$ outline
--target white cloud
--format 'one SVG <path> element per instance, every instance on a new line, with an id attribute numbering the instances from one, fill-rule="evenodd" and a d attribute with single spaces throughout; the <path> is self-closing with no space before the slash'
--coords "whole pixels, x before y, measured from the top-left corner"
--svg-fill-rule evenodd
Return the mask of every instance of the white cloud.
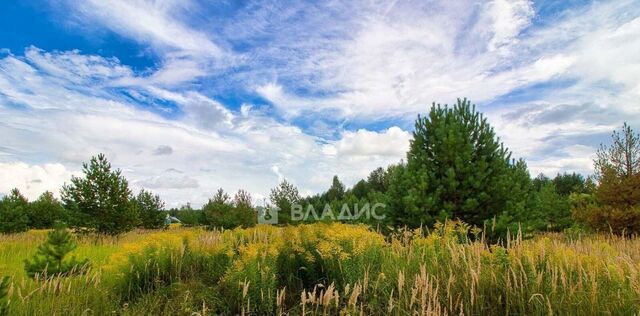
<path id="1" fill-rule="evenodd" d="M 285 176 L 307 193 L 326 189 L 334 173 L 349 185 L 374 168 L 403 159 L 411 134 L 395 126 L 379 132 L 365 130 L 343 131 L 341 126 L 390 119 L 407 122 L 433 102 L 448 103 L 465 96 L 476 102 L 517 157 L 525 156 L 533 173 L 574 170 L 587 173 L 596 143 L 625 120 L 640 123 L 637 101 L 640 91 L 640 36 L 640 6 L 633 0 L 599 2 L 563 11 L 554 16 L 535 16 L 536 3 L 520 0 L 513 1 L 345 2 L 323 2 L 312 5 L 260 3 L 203 22 L 207 15 L 195 1 L 67 1 L 64 16 L 72 26 L 100 31 L 104 28 L 140 43 L 160 60 L 156 69 L 135 71 L 115 58 L 84 54 L 78 51 L 48 52 L 32 47 L 19 57 L 4 50 L 0 63 L 0 135 L 4 136 L 0 151 L 0 162 L 13 166 L 25 162 L 27 170 L 43 168 L 43 163 L 56 162 L 67 170 L 75 170 L 92 155 L 102 151 L 130 178 L 135 189 L 150 184 L 172 204 L 184 202 L 202 203 L 219 186 L 231 191 L 246 187 L 255 196 L 268 196 L 268 189 Z M 227 91 L 258 94 L 274 103 L 278 118 L 274 118 L 272 109 L 246 103 L 235 111 L 208 96 L 224 95 Z M 27 187 L 33 175 L 27 172 L 7 184 Z M 303 115 L 305 120 L 307 134 L 293 123 Z M 171 148 L 171 155 L 154 155 L 161 148 Z M 242 47 L 240 54 L 232 47 Z"/>
<path id="2" fill-rule="evenodd" d="M 489 50 L 493 51 L 501 46 L 510 44 L 517 39 L 518 34 L 526 27 L 530 25 L 534 12 L 532 2 L 527 0 L 495 0 L 486 3 L 484 13 L 489 20 L 492 27 L 493 35 L 488 45 Z"/>
<path id="3" fill-rule="evenodd" d="M 411 134 L 397 127 L 393 127 L 381 132 L 375 132 L 362 129 L 355 132 L 348 131 L 344 132 L 341 139 L 331 144 L 325 145 L 324 152 L 342 158 L 351 158 L 364 157 L 369 158 L 377 156 L 388 157 L 396 159 L 405 155 L 409 148 L 409 141 L 411 138 Z"/>
<path id="4" fill-rule="evenodd" d="M 219 57 L 224 54 L 223 50 L 211 40 L 206 33 L 189 28 L 181 22 L 179 16 L 192 4 L 188 1 L 159 1 L 137 0 L 130 1 L 118 0 L 106 2 L 97 0 L 71 1 L 66 8 L 76 12 L 79 18 L 90 21 L 87 25 L 98 22 L 115 32 L 127 37 L 132 37 L 142 42 L 147 42 L 159 47 L 177 49 L 186 53 Z"/>
<path id="5" fill-rule="evenodd" d="M 334 174 L 344 175 L 347 182 L 366 176 L 372 168 L 400 158 L 392 155 L 401 152 L 372 143 L 378 149 L 367 149 L 366 142 L 356 140 L 362 137 L 379 141 L 402 139 L 404 132 L 396 128 L 389 129 L 376 138 L 376 133 L 359 131 L 336 147 L 347 156 L 359 151 L 374 153 L 366 162 L 327 155 L 318 139 L 304 133 L 297 127 L 281 123 L 250 106 L 243 107 L 242 113 L 231 112 L 217 102 L 197 92 L 187 91 L 178 92 L 151 85 L 129 86 L 130 92 L 147 96 L 152 103 L 155 97 L 174 102 L 183 114 L 173 119 L 168 119 L 129 102 L 109 88 L 120 77 L 111 75 L 95 75 L 92 84 L 77 86 L 84 73 L 112 73 L 94 70 L 92 66 L 103 67 L 106 61 L 92 60 L 76 52 L 56 53 L 44 58 L 45 52 L 33 48 L 34 53 L 26 57 L 8 56 L 0 60 L 0 95 L 5 95 L 0 100 L 0 133 L 6 137 L 0 149 L 0 161 L 9 166 L 18 165 L 27 170 L 45 167 L 24 167 L 26 162 L 53 161 L 64 170 L 78 170 L 83 162 L 99 152 L 105 153 L 115 167 L 120 168 L 131 183 L 133 189 L 149 188 L 160 194 L 171 207 L 187 201 L 200 206 L 219 186 L 230 192 L 243 188 L 257 196 L 265 196 L 283 175 L 300 187 L 301 192 L 316 192 L 325 189 L 325 182 L 316 179 L 329 179 Z M 22 177 L 14 177 L 16 166 L 2 176 L 7 187 L 16 186 L 32 195 L 43 189 L 57 191 L 60 184 L 70 178 L 70 172 L 53 173 L 47 178 L 34 171 L 22 172 Z M 87 68 L 80 73 L 71 71 L 75 66 L 64 63 L 69 58 L 84 62 L 77 66 Z M 66 80 L 48 80 L 63 72 Z M 40 177 L 44 184 L 35 186 L 30 181 Z M 129 76 L 129 71 L 120 71 L 122 78 Z"/>
<path id="6" fill-rule="evenodd" d="M 19 188 L 22 194 L 31 200 L 35 199 L 41 194 L 46 191 L 53 192 L 57 197 L 60 188 L 64 183 L 69 181 L 73 172 L 66 169 L 64 165 L 58 163 L 54 163 L 39 165 L 31 165 L 20 162 L 4 163 L 0 162 L 0 179 L 4 179 L 0 183 L 0 193 L 7 194 L 14 188 Z"/>

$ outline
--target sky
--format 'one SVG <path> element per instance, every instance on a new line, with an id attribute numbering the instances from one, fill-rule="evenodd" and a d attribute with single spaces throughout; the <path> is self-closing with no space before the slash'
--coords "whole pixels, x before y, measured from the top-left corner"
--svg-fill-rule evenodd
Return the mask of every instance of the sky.
<path id="1" fill-rule="evenodd" d="M 114 167 L 121 169 L 134 191 L 144 188 L 159 194 L 170 207 L 188 203 L 201 206 L 220 187 L 233 194 L 239 189 L 248 190 L 259 204 L 284 177 L 296 185 L 304 196 L 327 190 L 334 174 L 350 186 L 377 167 L 399 162 L 406 155 L 416 115 L 427 113 L 432 103 L 451 104 L 464 97 L 472 101 L 494 127 L 496 133 L 516 158 L 526 158 L 531 175 L 576 172 L 589 176 L 595 152 L 624 121 L 640 130 L 640 1 L 502 1 L 301 1 L 93 0 L 1 1 L 0 6 L 0 195 L 17 186 L 31 200 L 46 190 L 55 192 L 74 175 L 81 175 L 82 163 L 104 152 Z"/>

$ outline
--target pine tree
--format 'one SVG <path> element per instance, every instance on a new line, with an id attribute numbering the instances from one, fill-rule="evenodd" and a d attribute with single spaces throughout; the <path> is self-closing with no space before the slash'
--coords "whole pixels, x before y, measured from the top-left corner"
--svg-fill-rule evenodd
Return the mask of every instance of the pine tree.
<path id="1" fill-rule="evenodd" d="M 637 234 L 640 230 L 640 135 L 635 133 L 625 122 L 621 132 L 614 131 L 612 135 L 612 143 L 608 146 L 602 145 L 594 162 L 596 180 L 599 182 L 592 199 L 576 199 L 580 201 L 589 201 L 589 203 L 574 203 L 573 214 L 578 220 L 597 230 L 625 234 Z"/>
<path id="2" fill-rule="evenodd" d="M 60 275 L 65 276 L 81 273 L 87 269 L 89 265 L 88 259 L 78 261 L 75 257 L 65 260 L 66 255 L 75 249 L 76 245 L 70 232 L 62 224 L 58 223 L 54 230 L 50 231 L 46 242 L 38 247 L 38 251 L 33 258 L 25 260 L 25 270 L 30 277 L 41 276 L 47 276 L 47 277 Z"/>
<path id="3" fill-rule="evenodd" d="M 291 214 L 292 204 L 300 203 L 301 199 L 297 188 L 292 184 L 285 179 L 283 179 L 276 188 L 272 189 L 270 195 L 270 200 L 278 209 L 278 222 L 283 224 L 291 222 Z"/>
<path id="4" fill-rule="evenodd" d="M 345 188 L 344 184 L 340 181 L 337 175 L 334 175 L 333 179 L 332 180 L 332 184 L 328 191 L 326 193 L 326 199 L 329 201 L 334 201 L 339 200 L 343 198 L 345 193 Z"/>
<path id="5" fill-rule="evenodd" d="M 9 302 L 7 298 L 10 285 L 10 279 L 7 275 L 1 279 L 0 280 L 0 316 L 4 316 L 9 315 Z"/>
<path id="6" fill-rule="evenodd" d="M 211 199 L 202 207 L 202 211 L 204 214 L 206 224 L 213 228 L 233 228 L 236 226 L 231 217 L 231 213 L 233 210 L 233 205 L 230 197 L 221 187 Z"/>
<path id="7" fill-rule="evenodd" d="M 612 134 L 612 144 L 609 146 L 602 145 L 597 152 L 597 157 L 595 161 L 596 176 L 600 179 L 607 171 L 620 178 L 628 178 L 640 173 L 640 134 L 636 134 L 628 124 L 625 122 L 622 128 L 622 133 L 615 131 Z"/>
<path id="8" fill-rule="evenodd" d="M 164 208 L 164 202 L 161 200 L 159 195 L 155 195 L 150 192 L 143 189 L 139 193 L 133 200 L 139 219 L 139 225 L 144 228 L 153 229 L 164 227 L 165 213 L 161 212 Z"/>
<path id="9" fill-rule="evenodd" d="M 28 215 L 30 222 L 31 228 L 41 229 L 52 228 L 55 222 L 64 220 L 65 214 L 64 206 L 52 195 L 54 194 L 48 191 L 44 193 L 36 200 L 31 203 L 28 208 Z"/>
<path id="10" fill-rule="evenodd" d="M 27 213 L 28 207 L 28 200 L 18 191 L 20 190 L 14 188 L 9 195 L 4 197 L 0 203 L 0 233 L 8 234 L 22 232 L 29 230 L 29 218 Z"/>
<path id="11" fill-rule="evenodd" d="M 233 213 L 232 211 L 233 220 L 236 224 L 236 226 L 246 227 L 250 227 L 255 225 L 257 221 L 257 213 L 254 209 L 252 205 L 252 199 L 250 193 L 247 191 L 241 189 L 234 195 L 233 208 Z"/>
<path id="12" fill-rule="evenodd" d="M 112 170 L 111 164 L 107 160 L 104 154 L 100 154 L 96 157 L 92 157 L 91 162 L 83 164 L 84 177 L 72 177 L 71 184 L 64 186 L 61 193 L 65 208 L 72 211 L 75 226 L 103 234 L 116 235 L 130 230 L 134 227 L 138 220 L 134 205 L 130 201 L 131 193 L 129 189 L 127 180 L 123 177 L 120 169 Z"/>
<path id="13" fill-rule="evenodd" d="M 404 185 L 395 190 L 401 195 L 397 197 L 403 201 L 403 223 L 414 227 L 423 224 L 431 225 L 435 220 L 460 219 L 470 224 L 482 226 L 484 221 L 504 212 L 509 198 L 510 170 L 510 153 L 497 139 L 493 130 L 486 120 L 468 100 L 459 100 L 453 107 L 434 104 L 427 117 L 418 116 L 407 156 L 406 171 L 399 175 Z"/>

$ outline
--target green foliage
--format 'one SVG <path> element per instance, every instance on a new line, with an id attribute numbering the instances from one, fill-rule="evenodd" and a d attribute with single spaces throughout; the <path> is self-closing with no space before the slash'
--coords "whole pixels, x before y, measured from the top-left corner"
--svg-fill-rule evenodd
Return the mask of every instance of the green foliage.
<path id="1" fill-rule="evenodd" d="M 241 190 L 236 194 L 234 200 L 231 200 L 230 196 L 220 188 L 213 197 L 203 206 L 202 211 L 204 215 L 204 220 L 206 224 L 213 228 L 220 227 L 227 229 L 238 227 L 249 227 L 255 225 L 257 217 L 251 205 L 251 198 L 248 192 Z"/>
<path id="2" fill-rule="evenodd" d="M 38 229 L 52 228 L 56 221 L 65 221 L 65 210 L 61 203 L 55 198 L 51 192 L 48 191 L 44 193 L 36 200 L 31 203 L 28 208 L 28 215 L 31 227 Z"/>
<path id="3" fill-rule="evenodd" d="M 401 202 L 394 210 L 394 223 L 416 227 L 423 224 L 432 225 L 438 220 L 458 218 L 470 224 L 481 226 L 485 221 L 505 212 L 510 195 L 510 154 L 496 138 L 493 129 L 469 101 L 460 99 L 453 107 L 434 104 L 427 117 L 418 116 L 407 156 L 406 170 L 397 174 L 393 198 Z"/>
<path id="4" fill-rule="evenodd" d="M 7 298 L 10 285 L 10 279 L 7 275 L 1 279 L 0 280 L 0 316 L 4 316 L 9 315 L 9 303 Z"/>
<path id="5" fill-rule="evenodd" d="M 301 202 L 301 198 L 297 188 L 292 184 L 285 179 L 283 179 L 276 188 L 273 188 L 270 193 L 270 199 L 271 203 L 277 207 L 279 211 L 278 214 L 278 219 L 281 224 L 291 223 L 291 213 L 292 205 Z"/>
<path id="6" fill-rule="evenodd" d="M 135 208 L 130 201 L 131 192 L 129 189 L 127 180 L 122 176 L 120 169 L 112 170 L 111 165 L 103 154 L 99 154 L 97 157 L 93 157 L 90 162 L 83 164 L 84 177 L 72 177 L 70 184 L 64 186 L 61 193 L 65 208 L 71 211 L 74 219 L 74 226 L 105 234 L 116 235 L 130 230 L 134 227 L 138 220 Z"/>
<path id="7" fill-rule="evenodd" d="M 504 211 L 496 216 L 490 223 L 486 223 L 487 233 L 487 237 L 493 240 L 503 239 L 510 233 L 512 235 L 520 231 L 525 237 L 529 237 L 536 230 L 540 228 L 540 223 L 539 215 L 535 211 L 535 195 L 533 182 L 530 177 L 525 161 L 521 159 L 509 166 L 508 173 L 510 180 L 510 194 L 507 199 Z"/>
<path id="8" fill-rule="evenodd" d="M 327 200 L 332 201 L 334 201 L 339 200 L 343 198 L 345 193 L 345 188 L 344 184 L 340 181 L 337 175 L 335 175 L 332 180 L 332 184 L 328 191 L 326 193 Z"/>
<path id="9" fill-rule="evenodd" d="M 251 196 L 248 191 L 243 190 L 239 190 L 234 196 L 233 205 L 234 209 L 233 210 L 232 219 L 235 225 L 234 227 L 250 227 L 255 225 L 257 221 L 257 213 L 252 205 L 252 200 Z"/>
<path id="10" fill-rule="evenodd" d="M 193 291 L 195 287 L 202 287 L 202 291 L 209 294 L 205 296 L 208 304 L 207 309 L 216 314 L 228 314 L 228 310 L 217 310 L 217 305 L 224 306 L 230 302 L 221 302 L 217 304 L 210 303 L 219 299 L 220 294 L 217 290 L 217 286 L 230 263 L 230 258 L 225 254 L 220 253 L 212 254 L 192 250 L 185 239 L 181 247 L 176 247 L 167 245 L 146 247 L 142 252 L 131 255 L 128 259 L 128 264 L 122 267 L 121 276 L 116 282 L 115 289 L 124 303 L 137 305 L 141 309 L 140 313 L 149 314 L 160 308 L 164 310 L 171 309 L 176 309 L 176 306 L 167 306 L 168 301 L 177 294 L 165 292 L 181 285 L 189 285 L 185 290 Z M 168 294 L 154 304 L 149 304 L 149 300 L 157 293 L 164 293 Z M 189 310 L 195 306 L 202 307 L 203 301 L 194 300 L 193 304 L 181 307 L 182 311 Z"/>
<path id="11" fill-rule="evenodd" d="M 539 230 L 554 231 L 561 231 L 570 227 L 573 223 L 570 204 L 568 197 L 559 193 L 554 182 L 544 185 L 536 195 L 535 217 L 536 223 L 535 229 Z"/>
<path id="12" fill-rule="evenodd" d="M 195 210 L 191 207 L 189 203 L 186 204 L 177 209 L 175 208 L 169 210 L 169 214 L 179 219 L 182 225 L 189 227 L 206 225 L 206 218 L 204 212 L 200 210 Z"/>
<path id="13" fill-rule="evenodd" d="M 70 232 L 61 224 L 57 224 L 54 230 L 50 231 L 46 242 L 38 247 L 38 250 L 34 257 L 25 261 L 25 270 L 30 277 L 42 276 L 46 277 L 61 276 L 65 276 L 82 273 L 89 267 L 88 259 L 83 260 L 79 260 L 74 256 L 68 259 L 64 258 L 77 247 Z"/>
<path id="14" fill-rule="evenodd" d="M 29 230 L 29 218 L 27 212 L 29 206 L 26 198 L 20 193 L 18 189 L 13 189 L 9 195 L 4 197 L 0 202 L 0 233 L 8 234 L 22 232 Z"/>
<path id="15" fill-rule="evenodd" d="M 589 190 L 586 181 L 582 175 L 575 173 L 565 173 L 559 174 L 553 179 L 553 184 L 555 185 L 556 191 L 559 195 L 567 196 L 573 193 L 587 193 Z"/>
<path id="16" fill-rule="evenodd" d="M 139 225 L 144 228 L 151 229 L 155 229 L 164 227 L 165 213 L 161 211 L 164 209 L 164 202 L 161 200 L 159 195 L 155 195 L 150 192 L 143 189 L 139 193 L 133 200 L 134 205 L 139 218 Z"/>

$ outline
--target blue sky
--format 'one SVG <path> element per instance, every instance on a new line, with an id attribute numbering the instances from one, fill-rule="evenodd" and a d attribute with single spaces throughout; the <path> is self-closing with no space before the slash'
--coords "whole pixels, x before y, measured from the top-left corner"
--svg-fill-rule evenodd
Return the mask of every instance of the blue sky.
<path id="1" fill-rule="evenodd" d="M 415 115 L 426 112 L 432 102 L 451 103 L 458 97 L 468 97 L 484 112 L 514 156 L 527 158 L 531 174 L 566 172 L 589 174 L 595 149 L 625 121 L 640 127 L 640 1 L 366 1 L 286 2 L 169 0 L 143 1 L 60 0 L 5 2 L 0 9 L 0 193 L 17 186 L 32 199 L 45 190 L 55 191 L 93 155 L 103 151 L 129 178 L 134 189 L 147 188 L 160 193 L 171 206 L 187 202 L 199 205 L 219 187 L 232 192 L 244 187 L 259 201 L 283 176 L 296 184 L 305 195 L 326 189 L 334 173 L 350 185 L 376 167 L 400 161 L 407 149 Z"/>

